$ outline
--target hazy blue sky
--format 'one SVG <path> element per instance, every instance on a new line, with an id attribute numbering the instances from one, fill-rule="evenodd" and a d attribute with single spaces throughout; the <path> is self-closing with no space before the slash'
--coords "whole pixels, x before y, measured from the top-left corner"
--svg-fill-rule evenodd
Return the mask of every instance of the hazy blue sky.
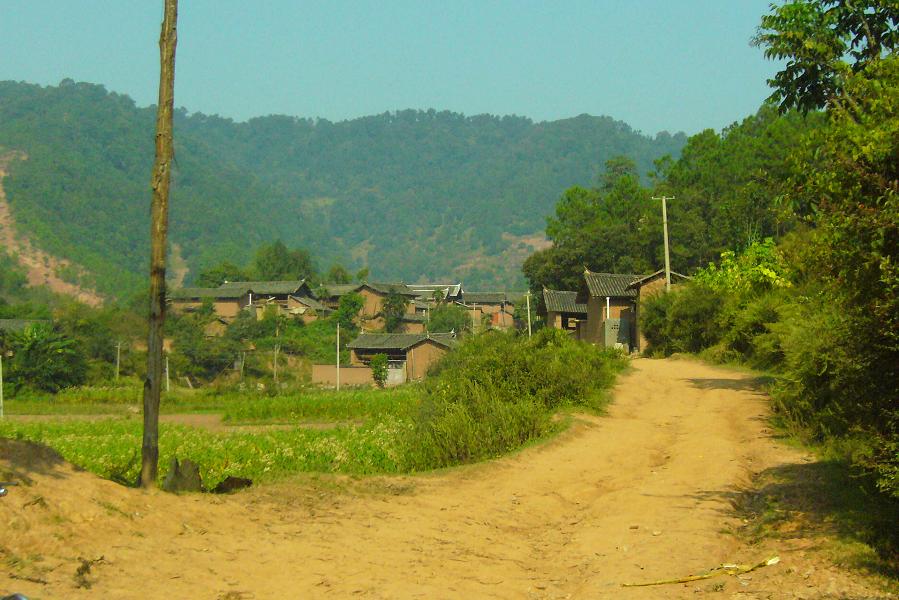
<path id="1" fill-rule="evenodd" d="M 337 120 L 405 108 L 446 109 L 467 113 L 517 114 L 544 121 L 586 113 L 616 117 L 649 134 L 664 130 L 693 133 L 707 127 L 720 128 L 755 111 L 769 92 L 765 82 L 776 70 L 749 41 L 770 0 L 669 0 L 419 1 L 181 0 L 176 75 L 176 106 L 240 120 L 275 113 Z M 63 77 L 103 84 L 110 90 L 130 95 L 141 106 L 155 103 L 158 72 L 158 39 L 162 0 L 0 0 L 0 78 L 56 85 Z"/>

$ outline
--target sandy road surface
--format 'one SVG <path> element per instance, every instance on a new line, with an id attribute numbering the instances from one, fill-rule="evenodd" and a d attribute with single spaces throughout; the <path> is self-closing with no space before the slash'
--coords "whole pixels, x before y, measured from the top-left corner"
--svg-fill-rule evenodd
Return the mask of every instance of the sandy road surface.
<path id="1" fill-rule="evenodd" d="M 748 376 L 687 361 L 635 361 L 633 370 L 620 381 L 608 417 L 584 417 L 560 438 L 505 459 L 425 477 L 379 479 L 344 483 L 336 490 L 293 481 L 224 497 L 175 496 L 124 489 L 47 458 L 37 459 L 21 445 L 0 442 L 0 469 L 28 467 L 33 484 L 0 501 L 1 548 L 27 562 L 17 573 L 43 582 L 0 579 L 0 591 L 16 589 L 40 598 L 347 598 L 694 598 L 698 595 L 746 598 L 843 598 L 890 597 L 868 588 L 854 576 L 806 555 L 801 540 L 789 547 L 747 546 L 724 530 L 736 524 L 729 498 L 758 470 L 806 458 L 773 442 L 765 426 L 766 400 L 751 389 Z M 776 552 L 783 561 L 743 577 L 646 588 L 622 588 L 620 584 L 681 576 L 726 562 L 754 562 Z M 93 589 L 76 588 L 78 557 L 100 558 L 86 577 Z M 37 495 L 44 500 L 22 506 Z"/>

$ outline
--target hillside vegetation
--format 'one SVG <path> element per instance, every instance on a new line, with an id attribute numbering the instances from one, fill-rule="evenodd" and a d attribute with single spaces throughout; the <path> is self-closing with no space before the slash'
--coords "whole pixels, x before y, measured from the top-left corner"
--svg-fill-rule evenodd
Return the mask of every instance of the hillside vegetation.
<path id="1" fill-rule="evenodd" d="M 510 287 L 520 280 L 520 261 L 542 236 L 543 222 L 560 192 L 572 184 L 590 185 L 607 159 L 624 154 L 634 159 L 640 173 L 649 173 L 656 158 L 678 154 L 685 141 L 683 134 L 648 137 L 611 118 L 584 116 L 541 124 L 522 117 L 467 116 L 446 112 L 408 110 L 340 122 L 269 115 L 242 123 L 180 109 L 175 118 L 176 162 L 171 209 L 171 240 L 177 244 L 193 275 L 223 260 L 244 263 L 254 248 L 277 239 L 353 269 L 369 266 L 375 279 L 463 279 L 472 287 Z M 116 297 L 139 287 L 148 254 L 149 171 L 153 152 L 153 107 L 139 108 L 129 97 L 108 92 L 101 86 L 67 80 L 51 87 L 0 81 L 0 147 L 22 151 L 29 159 L 12 164 L 4 184 L 17 224 L 46 250 L 85 267 L 90 274 L 86 283 Z"/>

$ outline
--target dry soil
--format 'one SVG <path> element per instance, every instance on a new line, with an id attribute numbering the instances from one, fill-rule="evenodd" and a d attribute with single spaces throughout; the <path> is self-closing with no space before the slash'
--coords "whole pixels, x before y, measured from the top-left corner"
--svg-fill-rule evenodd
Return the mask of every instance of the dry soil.
<path id="1" fill-rule="evenodd" d="M 189 598 L 193 599 L 344 598 L 693 598 L 704 595 L 723 598 L 893 598 L 857 574 L 833 566 L 810 548 L 816 540 L 766 541 L 751 545 L 733 532 L 741 523 L 731 503 L 757 472 L 774 466 L 811 461 L 811 457 L 774 441 L 766 423 L 767 403 L 748 375 L 686 361 L 635 360 L 631 372 L 620 379 L 607 417 L 580 417 L 564 435 L 500 460 L 419 477 L 361 479 L 303 477 L 226 496 L 176 495 L 127 489 L 72 468 L 48 452 L 20 442 L 0 441 L 0 471 L 12 471 L 26 483 L 0 500 L 0 548 L 13 576 L 0 576 L 0 592 L 20 591 L 34 598 Z M 680 577 L 726 563 L 752 563 L 779 554 L 781 562 L 742 576 L 650 587 L 625 587 L 621 584 Z"/>

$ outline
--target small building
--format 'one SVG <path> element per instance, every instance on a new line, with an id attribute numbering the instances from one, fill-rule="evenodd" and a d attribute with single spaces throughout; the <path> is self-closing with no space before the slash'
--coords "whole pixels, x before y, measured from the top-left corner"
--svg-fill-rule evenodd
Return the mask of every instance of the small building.
<path id="1" fill-rule="evenodd" d="M 363 333 L 347 345 L 351 352 L 351 364 L 356 366 L 369 365 L 372 357 L 378 354 L 386 354 L 392 369 L 404 369 L 406 381 L 418 380 L 424 377 L 431 365 L 457 344 L 457 339 L 455 333 L 410 334 L 406 333 Z"/>
<path id="2" fill-rule="evenodd" d="M 364 304 L 358 316 L 361 325 L 367 328 L 380 329 L 384 327 L 383 310 L 384 301 L 392 293 L 400 294 L 406 301 L 406 315 L 416 315 L 416 306 L 413 300 L 419 295 L 404 284 L 388 283 L 363 283 L 359 284 L 346 284 L 328 285 L 323 288 L 319 299 L 324 306 L 332 310 L 336 310 L 342 297 L 355 292 L 363 298 Z"/>
<path id="3" fill-rule="evenodd" d="M 505 292 L 464 292 L 462 296 L 464 305 L 471 313 L 473 326 L 478 329 L 484 324 L 491 328 L 500 329 L 508 329 L 514 327 L 514 315 L 515 301 Z"/>
<path id="4" fill-rule="evenodd" d="M 640 275 L 632 274 L 594 273 L 586 269 L 584 275 L 587 291 L 586 298 L 582 296 L 577 297 L 578 303 L 587 304 L 587 322 L 580 330 L 580 339 L 606 347 L 620 347 L 629 352 L 636 344 L 636 307 L 638 292 L 629 285 L 639 279 Z"/>
<path id="5" fill-rule="evenodd" d="M 440 302 L 462 302 L 464 293 L 461 283 L 450 284 L 444 283 L 419 283 L 417 284 L 407 284 L 408 288 L 415 293 L 416 297 L 424 301 L 432 304 L 438 300 L 437 295 Z"/>
<path id="6" fill-rule="evenodd" d="M 172 311 L 177 314 L 199 311 L 207 303 L 211 303 L 215 316 L 230 321 L 237 317 L 241 310 L 250 306 L 252 299 L 252 293 L 250 289 L 233 287 L 227 288 L 191 288 L 174 289 L 169 295 L 169 299 Z"/>
<path id="7" fill-rule="evenodd" d="M 586 322 L 588 314 L 588 307 L 586 303 L 577 303 L 577 291 L 551 290 L 544 288 L 543 293 L 544 305 L 546 309 L 546 325 L 550 327 L 576 333 L 579 323 Z"/>

